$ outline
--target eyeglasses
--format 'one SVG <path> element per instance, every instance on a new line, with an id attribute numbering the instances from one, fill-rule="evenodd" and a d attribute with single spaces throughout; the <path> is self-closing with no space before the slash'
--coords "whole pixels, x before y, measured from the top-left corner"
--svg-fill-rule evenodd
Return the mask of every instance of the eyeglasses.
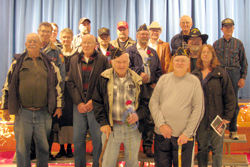
<path id="1" fill-rule="evenodd" d="M 41 31 L 44 35 L 45 33 L 49 34 L 52 32 L 50 31 L 40 30 L 40 33 Z"/>
<path id="2" fill-rule="evenodd" d="M 185 25 L 190 25 L 190 22 L 181 22 L 182 25 L 187 24 Z"/>
<path id="3" fill-rule="evenodd" d="M 31 44 L 33 42 L 35 44 L 36 44 L 40 41 L 36 40 L 28 40 L 27 43 Z"/>

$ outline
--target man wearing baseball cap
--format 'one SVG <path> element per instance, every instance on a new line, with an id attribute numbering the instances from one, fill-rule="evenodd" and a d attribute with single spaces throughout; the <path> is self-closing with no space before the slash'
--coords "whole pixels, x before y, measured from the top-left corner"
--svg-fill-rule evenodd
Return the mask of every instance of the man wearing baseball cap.
<path id="1" fill-rule="evenodd" d="M 117 34 L 118 38 L 117 39 L 110 42 L 111 44 L 112 45 L 117 48 L 121 48 L 123 50 L 127 50 L 125 49 L 129 47 L 130 46 L 131 46 L 137 42 L 135 41 L 128 36 L 129 32 L 129 30 L 128 23 L 124 21 L 121 21 L 117 23 Z"/>
<path id="2" fill-rule="evenodd" d="M 234 29 L 234 22 L 231 18 L 227 18 L 222 21 L 222 27 L 221 29 L 223 33 L 224 34 L 222 38 L 214 42 L 213 46 L 216 52 L 219 61 L 220 61 L 221 65 L 228 73 L 231 79 L 234 88 L 237 104 L 236 102 L 236 107 L 234 115 L 230 123 L 229 122 L 229 127 L 230 135 L 231 139 L 238 140 L 239 137 L 237 133 L 237 117 L 239 112 L 238 99 L 238 89 L 244 87 L 247 74 L 248 63 L 247 62 L 245 51 L 243 44 L 240 40 L 233 37 L 232 36 Z"/>
<path id="3" fill-rule="evenodd" d="M 88 34 L 90 33 L 91 29 L 91 23 L 90 19 L 89 19 L 85 17 L 84 17 L 80 19 L 79 22 L 78 27 L 80 31 L 80 33 L 78 35 L 74 36 L 73 43 L 72 41 L 73 48 L 79 49 L 78 50 L 79 54 L 82 51 L 81 44 L 82 39 L 83 35 Z"/>
<path id="4" fill-rule="evenodd" d="M 191 63 L 191 73 L 196 67 L 196 62 L 200 51 L 203 44 L 205 44 L 208 38 L 208 35 L 206 34 L 201 34 L 200 30 L 197 28 L 192 28 L 189 35 L 184 35 L 183 37 L 184 41 L 188 44 L 188 49 L 186 49 L 187 52 L 190 57 Z"/>
<path id="5" fill-rule="evenodd" d="M 98 39 L 98 44 L 95 49 L 96 49 L 96 51 L 103 55 L 108 57 L 108 59 L 112 59 L 110 57 L 110 53 L 111 49 L 115 48 L 109 43 L 111 38 L 110 37 L 110 30 L 108 28 L 102 27 L 103 28 L 98 29 L 98 36 L 97 41 Z"/>
<path id="6" fill-rule="evenodd" d="M 97 81 L 95 91 L 93 94 L 93 105 L 96 119 L 101 127 L 103 146 L 105 139 L 108 139 L 107 146 L 103 156 L 103 161 L 102 166 L 115 167 L 117 162 L 117 158 L 119 154 L 120 144 L 123 143 L 125 147 L 125 158 L 126 166 L 131 167 L 138 167 L 138 157 L 141 140 L 141 135 L 144 125 L 144 120 L 147 115 L 149 115 L 148 103 L 149 99 L 146 89 L 141 77 L 129 68 L 129 63 L 130 61 L 128 53 L 126 53 L 119 48 L 116 48 L 111 51 L 112 63 L 112 68 L 109 69 L 103 72 Z"/>

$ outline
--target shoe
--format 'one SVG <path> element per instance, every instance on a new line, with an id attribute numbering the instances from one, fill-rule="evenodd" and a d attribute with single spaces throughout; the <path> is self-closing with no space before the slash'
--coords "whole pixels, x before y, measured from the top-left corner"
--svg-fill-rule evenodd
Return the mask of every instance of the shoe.
<path id="1" fill-rule="evenodd" d="M 71 148 L 68 148 L 67 151 L 66 157 L 70 158 L 74 156 L 74 155 Z"/>
<path id="2" fill-rule="evenodd" d="M 36 154 L 32 153 L 30 153 L 30 160 L 32 160 L 36 159 Z"/>
<path id="3" fill-rule="evenodd" d="M 238 140 L 239 138 L 239 134 L 238 136 L 237 132 L 230 132 L 230 135 L 229 135 L 232 140 Z"/>
<path id="4" fill-rule="evenodd" d="M 50 160 L 55 161 L 56 159 L 51 153 L 49 156 Z"/>
<path id="5" fill-rule="evenodd" d="M 147 157 L 154 157 L 154 153 L 152 152 L 151 147 L 145 147 L 144 152 L 145 153 Z"/>
<path id="6" fill-rule="evenodd" d="M 61 151 L 63 150 L 60 150 L 55 157 L 57 158 L 61 158 L 62 156 L 66 156 L 66 154 L 65 150 Z"/>

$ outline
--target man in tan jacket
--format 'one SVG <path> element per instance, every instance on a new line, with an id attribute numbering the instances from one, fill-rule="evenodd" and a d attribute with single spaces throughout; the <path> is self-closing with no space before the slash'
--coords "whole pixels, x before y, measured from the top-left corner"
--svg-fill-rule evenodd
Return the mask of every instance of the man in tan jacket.
<path id="1" fill-rule="evenodd" d="M 150 35 L 150 39 L 148 44 L 149 44 L 150 47 L 156 50 L 160 60 L 162 68 L 162 74 L 167 73 L 171 58 L 171 53 L 169 43 L 163 41 L 159 39 L 159 37 L 162 31 L 162 26 L 160 26 L 158 22 L 152 22 L 150 26 L 148 26 L 149 31 Z"/>

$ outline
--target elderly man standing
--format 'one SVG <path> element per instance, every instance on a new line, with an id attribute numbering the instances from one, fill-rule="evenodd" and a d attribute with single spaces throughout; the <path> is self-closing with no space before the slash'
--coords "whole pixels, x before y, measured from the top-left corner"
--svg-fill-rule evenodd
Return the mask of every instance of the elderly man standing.
<path id="1" fill-rule="evenodd" d="M 159 37 L 162 31 L 162 26 L 160 26 L 158 22 L 152 22 L 150 26 L 148 26 L 149 31 L 150 35 L 149 46 L 152 48 L 156 50 L 160 60 L 162 68 L 162 72 L 163 74 L 167 73 L 171 58 L 172 55 L 171 54 L 170 50 L 169 43 L 163 41 L 159 39 Z"/>
<path id="2" fill-rule="evenodd" d="M 124 21 L 120 21 L 119 23 L 118 21 L 117 28 L 117 34 L 118 38 L 117 39 L 110 42 L 114 47 L 119 48 L 123 50 L 125 50 L 130 46 L 131 46 L 136 43 L 135 41 L 128 36 L 129 32 L 129 28 L 128 23 Z"/>
<path id="3" fill-rule="evenodd" d="M 231 79 L 234 89 L 236 97 L 236 106 L 235 110 L 234 115 L 229 125 L 230 137 L 235 140 L 236 140 L 240 139 L 237 133 L 237 117 L 239 112 L 238 99 L 238 92 L 239 88 L 243 88 L 245 84 L 245 80 L 247 75 L 247 71 L 248 65 L 246 57 L 245 50 L 243 44 L 240 40 L 233 37 L 232 36 L 234 29 L 234 22 L 231 18 L 227 18 L 222 21 L 222 27 L 221 29 L 223 33 L 224 34 L 222 38 L 214 42 L 213 46 L 215 49 L 218 58 L 221 64 L 221 67 L 225 69 L 229 75 Z"/>
<path id="4" fill-rule="evenodd" d="M 79 27 L 80 33 L 78 35 L 74 36 L 73 42 L 72 43 L 73 49 L 77 49 L 79 53 L 82 51 L 81 43 L 82 41 L 82 37 L 86 34 L 90 34 L 91 28 L 91 23 L 90 19 L 89 19 L 85 17 L 84 17 L 80 19 L 78 25 L 78 29 Z"/>
<path id="5" fill-rule="evenodd" d="M 191 17 L 187 15 L 183 15 L 180 19 L 180 23 L 179 23 L 182 30 L 179 34 L 175 35 L 171 40 L 172 55 L 174 55 L 176 51 L 179 47 L 181 47 L 185 49 L 189 48 L 188 47 L 187 43 L 183 40 L 183 35 L 188 35 L 190 34 L 190 30 L 193 25 L 192 19 Z"/>
<path id="6" fill-rule="evenodd" d="M 97 53 L 95 50 L 96 45 L 95 36 L 87 34 L 82 37 L 82 44 L 81 42 L 83 52 L 79 54 L 72 57 L 70 61 L 70 66 L 68 74 L 67 88 L 73 100 L 74 105 L 73 108 L 73 136 L 75 164 L 76 167 L 86 167 L 86 137 L 88 125 L 91 134 L 93 149 L 93 167 L 98 167 L 99 163 L 98 162 L 102 147 L 100 126 L 96 120 L 94 114 L 92 102 L 92 98 L 95 86 L 97 79 L 101 73 L 109 67 L 108 61 L 107 57 Z"/>
<path id="7" fill-rule="evenodd" d="M 182 145 L 182 151 L 181 155 L 182 167 L 191 167 L 193 163 L 194 136 L 204 113 L 203 91 L 199 79 L 187 72 L 190 67 L 190 60 L 188 55 L 183 48 L 179 48 L 173 58 L 173 63 L 174 71 L 164 75 L 160 78 L 155 88 L 149 103 L 149 108 L 155 123 L 155 167 L 171 167 L 173 162 L 175 167 L 181 162 L 178 159 L 178 146 Z"/>
<path id="8" fill-rule="evenodd" d="M 4 109 L 4 117 L 7 121 L 11 120 L 9 114 L 15 115 L 14 129 L 16 142 L 16 147 L 17 167 L 31 167 L 30 156 L 30 151 L 32 135 L 34 136 L 37 152 L 37 167 L 43 167 L 48 166 L 49 150 L 48 138 L 51 130 L 52 119 L 51 115 L 60 117 L 62 113 L 61 109 L 62 105 L 62 99 L 61 78 L 58 67 L 52 62 L 50 57 L 41 52 L 40 53 L 41 42 L 38 34 L 32 33 L 27 35 L 25 46 L 28 50 L 20 56 L 16 57 L 12 64 L 8 73 L 7 78 L 2 90 L 3 94 L 2 99 L 2 104 L 1 109 Z"/>
<path id="9" fill-rule="evenodd" d="M 198 28 L 194 28 L 192 29 L 191 30 L 190 35 L 184 35 L 183 37 L 184 41 L 188 43 L 188 49 L 186 49 L 188 55 L 189 55 L 191 62 L 191 72 L 196 68 L 196 64 L 198 56 L 199 56 L 200 52 L 201 49 L 203 44 L 205 44 L 208 38 L 208 35 L 206 34 L 201 34 L 201 33 Z"/>
<path id="10" fill-rule="evenodd" d="M 144 119 L 149 114 L 148 103 L 149 98 L 141 77 L 133 71 L 129 69 L 129 55 L 119 48 L 112 50 L 111 52 L 113 68 L 108 69 L 102 73 L 97 82 L 96 88 L 93 97 L 93 104 L 96 120 L 100 123 L 101 127 L 103 143 L 104 143 L 105 139 L 108 139 L 106 150 L 103 157 L 103 166 L 115 167 L 118 155 L 119 155 L 120 144 L 123 143 L 125 147 L 125 158 L 126 166 L 133 167 L 138 167 L 138 156 L 141 140 L 141 134 L 144 124 Z M 131 107 L 131 112 L 126 114 L 126 111 Z M 139 128 L 137 123 L 137 122 L 139 122 Z"/>
<path id="11" fill-rule="evenodd" d="M 111 49 L 114 49 L 114 47 L 109 43 L 111 38 L 110 37 L 110 30 L 107 28 L 103 27 L 103 28 L 98 29 L 98 42 L 99 44 L 95 47 L 96 51 L 103 55 L 107 56 L 110 61 L 111 57 L 110 59 L 110 53 Z"/>
<path id="12" fill-rule="evenodd" d="M 147 90 L 150 96 L 152 96 L 151 95 L 156 84 L 159 78 L 162 74 L 162 70 L 160 61 L 158 56 L 155 50 L 150 47 L 146 46 L 148 45 L 149 37 L 149 32 L 147 28 L 146 24 L 142 24 L 137 31 L 136 37 L 138 41 L 137 43 L 126 49 L 126 52 L 129 53 L 130 61 L 130 68 L 143 78 L 143 82 L 146 84 Z M 146 123 L 145 128 L 142 135 L 143 141 L 143 145 L 144 151 L 148 157 L 153 157 L 154 155 L 151 150 L 153 142 L 153 132 L 154 124 L 152 119 L 149 115 L 145 120 Z"/>

